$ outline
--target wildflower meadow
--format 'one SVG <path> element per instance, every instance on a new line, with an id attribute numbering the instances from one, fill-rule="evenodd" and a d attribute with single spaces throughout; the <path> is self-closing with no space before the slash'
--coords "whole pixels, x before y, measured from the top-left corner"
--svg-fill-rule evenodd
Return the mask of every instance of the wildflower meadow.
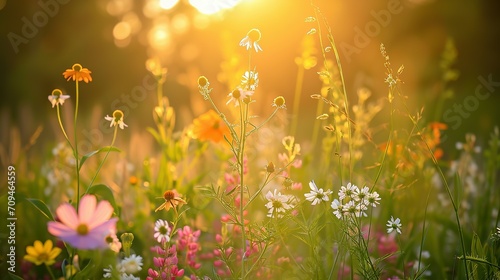
<path id="1" fill-rule="evenodd" d="M 497 106 L 500 74 L 493 72 L 464 73 L 459 62 L 472 54 L 463 51 L 452 33 L 433 28 L 425 36 L 414 30 L 397 33 L 416 12 L 428 15 L 439 8 L 437 1 L 382 1 L 368 10 L 357 7 L 366 16 L 352 28 L 346 16 L 339 25 L 336 10 L 348 10 L 342 1 L 298 1 L 226 0 L 218 1 L 108 0 L 83 2 L 44 0 L 34 4 L 33 12 L 12 24 L 5 37 L 22 77 L 14 79 L 17 92 L 3 92 L 10 107 L 2 107 L 1 124 L 1 253 L 2 279 L 490 279 L 500 279 L 500 121 Z M 65 28 L 74 39 L 72 46 L 50 37 Z M 26 107 L 8 96 L 25 91 L 34 105 Z M 423 35 L 404 44 L 393 39 L 403 33 Z M 113 53 L 89 39 L 101 36 L 113 47 Z M 98 8 L 95 21 L 91 20 L 92 4 Z M 438 51 L 426 56 L 432 45 L 439 45 Z M 462 81 L 473 85 L 463 89 L 456 85 Z M 2 1 L 4 11 L 12 2 Z"/>

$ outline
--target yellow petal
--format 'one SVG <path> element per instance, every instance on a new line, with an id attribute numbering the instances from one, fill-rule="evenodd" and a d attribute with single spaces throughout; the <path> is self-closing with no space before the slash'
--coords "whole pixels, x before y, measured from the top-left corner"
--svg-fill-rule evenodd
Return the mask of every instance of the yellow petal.
<path id="1" fill-rule="evenodd" d="M 36 240 L 34 243 L 34 249 L 39 253 L 40 253 L 44 252 L 43 245 L 41 242 L 42 241 Z"/>
<path id="2" fill-rule="evenodd" d="M 61 249 L 57 247 L 55 248 L 51 251 L 50 250 L 49 257 L 50 259 L 54 259 L 61 253 Z"/>
<path id="3" fill-rule="evenodd" d="M 33 246 L 27 246 L 26 249 L 27 254 L 33 256 L 38 256 L 39 254 Z"/>
<path id="4" fill-rule="evenodd" d="M 44 245 L 44 252 L 48 252 L 46 253 L 50 252 L 53 246 L 53 244 L 51 240 L 47 240 Z"/>
<path id="5" fill-rule="evenodd" d="M 24 259 L 30 262 L 36 264 L 34 265 L 39 265 L 43 263 L 36 258 L 30 255 L 26 255 L 25 254 Z"/>

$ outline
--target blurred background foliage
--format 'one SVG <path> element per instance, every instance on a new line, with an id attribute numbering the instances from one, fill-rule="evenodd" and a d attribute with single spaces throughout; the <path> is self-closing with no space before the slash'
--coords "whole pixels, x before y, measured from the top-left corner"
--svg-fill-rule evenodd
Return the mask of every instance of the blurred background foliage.
<path id="1" fill-rule="evenodd" d="M 154 89 L 143 101 L 129 99 L 135 87 L 141 86 L 149 75 L 144 63 L 148 58 L 157 57 L 168 70 L 164 92 L 177 112 L 177 128 L 182 128 L 208 109 L 199 96 L 196 83 L 199 75 L 206 75 L 224 104 L 231 87 L 229 72 L 236 76 L 239 67 L 246 64 L 246 51 L 236 44 L 252 28 L 259 28 L 263 35 L 260 43 L 264 51 L 253 56 L 254 64 L 258 66 L 260 86 L 255 98 L 268 105 L 276 95 L 286 96 L 290 117 L 297 76 L 296 57 L 301 56 L 303 40 L 310 28 L 303 20 L 314 13 L 309 0 L 231 0 L 213 1 L 215 6 L 202 8 L 210 1 L 105 0 L 89 1 L 62 0 L 18 1 L 0 0 L 0 30 L 2 35 L 0 61 L 3 70 L 0 79 L 1 93 L 0 118 L 3 167 L 7 164 L 12 145 L 26 145 L 38 127 L 42 127 L 39 140 L 53 142 L 58 132 L 47 96 L 56 87 L 72 95 L 72 84 L 63 80 L 61 73 L 77 62 L 91 70 L 94 81 L 81 87 L 81 116 L 88 119 L 89 127 L 122 105 L 130 109 L 125 119 L 131 129 L 124 132 L 126 139 L 152 125 L 151 109 L 155 101 Z M 338 46 L 354 43 L 357 28 L 364 30 L 367 24 L 375 21 L 374 14 L 393 4 L 401 6 L 402 11 L 390 18 L 359 52 L 347 57 L 341 53 L 347 89 L 353 99 L 358 88 L 367 86 L 373 93 L 372 99 L 386 96 L 385 71 L 379 49 L 381 41 L 386 45 L 394 68 L 404 63 L 404 91 L 416 111 L 424 106 L 427 121 L 443 121 L 443 113 L 474 93 L 480 75 L 486 77 L 491 74 L 493 81 L 500 81 L 498 42 L 500 32 L 499 3 L 494 1 L 408 0 L 345 1 L 314 0 L 330 24 Z M 465 132 L 477 133 L 479 143 L 484 143 L 500 116 L 497 104 L 500 98 L 497 90 L 457 127 L 446 132 L 451 139 L 463 141 Z M 318 66 L 305 72 L 299 115 L 304 123 L 314 122 L 316 102 L 308 97 L 320 90 L 321 83 L 317 75 L 322 60 L 318 51 Z M 25 22 L 42 21 L 32 37 L 14 47 L 12 41 L 12 32 L 22 37 Z M 447 54 L 450 68 L 458 75 L 458 79 L 443 79 L 443 53 Z M 33 18 L 43 10 L 41 2 L 57 6 L 57 12 L 45 18 Z M 310 126 L 301 125 L 296 137 L 301 141 L 308 138 Z M 19 129 L 18 136 L 12 137 L 14 127 Z M 446 42 L 450 42 L 449 51 L 445 52 Z M 64 108 L 70 117 L 70 108 Z"/>

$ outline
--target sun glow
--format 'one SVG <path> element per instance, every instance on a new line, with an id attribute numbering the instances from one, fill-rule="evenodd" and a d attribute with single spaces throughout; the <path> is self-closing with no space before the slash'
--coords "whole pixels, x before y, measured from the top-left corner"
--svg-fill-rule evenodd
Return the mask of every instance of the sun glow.
<path id="1" fill-rule="evenodd" d="M 178 0 L 160 0 L 159 2 L 159 6 L 163 9 L 167 10 L 172 8 L 180 1 Z"/>
<path id="2" fill-rule="evenodd" d="M 189 3 L 199 11 L 200 13 L 209 15 L 214 14 L 218 12 L 223 10 L 232 8 L 242 1 L 240 0 L 189 0 Z"/>

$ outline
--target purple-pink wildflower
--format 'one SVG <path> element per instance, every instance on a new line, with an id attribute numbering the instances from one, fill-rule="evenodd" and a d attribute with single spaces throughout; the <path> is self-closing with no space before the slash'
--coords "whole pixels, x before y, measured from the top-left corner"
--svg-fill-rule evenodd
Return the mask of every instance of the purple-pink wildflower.
<path id="1" fill-rule="evenodd" d="M 116 223 L 119 218 L 111 218 L 114 209 L 108 201 L 100 201 L 98 204 L 95 195 L 86 195 L 81 198 L 79 205 L 78 212 L 70 203 L 64 203 L 57 208 L 56 213 L 59 221 L 50 221 L 48 224 L 48 231 L 53 235 L 60 238 L 63 241 L 78 249 L 88 249 L 107 248 L 108 244 L 106 238 L 109 234 L 116 232 Z"/>

